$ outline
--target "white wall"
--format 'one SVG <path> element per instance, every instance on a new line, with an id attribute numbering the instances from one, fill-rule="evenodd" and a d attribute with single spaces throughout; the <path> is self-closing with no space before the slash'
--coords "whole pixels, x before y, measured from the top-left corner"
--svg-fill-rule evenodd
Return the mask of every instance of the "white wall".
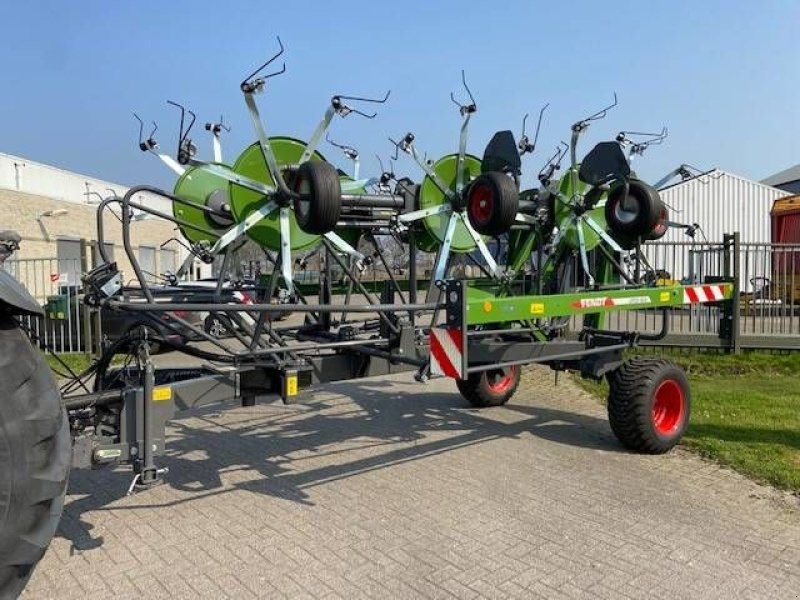
<path id="1" fill-rule="evenodd" d="M 0 153 L 0 189 L 12 190 L 78 204 L 96 204 L 99 200 L 98 194 L 104 198 L 113 194 L 123 196 L 129 188 L 122 185 L 72 172 L 5 153 Z M 170 201 L 159 198 L 137 194 L 133 199 L 151 208 L 170 213 Z"/>
<path id="2" fill-rule="evenodd" d="M 670 208 L 670 217 L 672 221 L 688 224 L 698 223 L 710 242 L 719 242 L 726 233 L 740 232 L 742 242 L 769 243 L 771 234 L 770 211 L 775 200 L 791 194 L 784 191 L 717 169 L 711 172 L 660 190 L 661 197 Z M 663 241 L 689 241 L 682 230 L 671 227 Z"/>

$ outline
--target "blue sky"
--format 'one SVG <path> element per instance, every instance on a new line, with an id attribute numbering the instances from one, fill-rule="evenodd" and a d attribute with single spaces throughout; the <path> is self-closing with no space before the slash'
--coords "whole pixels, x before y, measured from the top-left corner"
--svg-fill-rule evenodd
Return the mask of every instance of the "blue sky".
<path id="1" fill-rule="evenodd" d="M 456 149 L 460 118 L 448 95 L 460 87 L 460 70 L 464 68 L 479 105 L 471 130 L 470 150 L 478 155 L 496 129 L 519 131 L 522 115 L 549 103 L 537 152 L 523 163 L 529 182 L 560 138 L 568 140 L 570 123 L 608 103 L 616 91 L 620 104 L 605 120 L 594 124 L 580 146 L 584 153 L 597 141 L 612 138 L 620 130 L 657 130 L 666 124 L 671 134 L 664 145 L 651 148 L 637 167 L 642 177 L 655 179 L 684 161 L 702 168 L 718 167 L 759 179 L 800 161 L 799 2 L 521 2 L 312 2 L 154 2 L 8 2 L 3 11 L 0 150 L 129 185 L 143 183 L 170 186 L 174 178 L 156 159 L 138 152 L 133 111 L 158 122 L 161 147 L 174 153 L 178 114 L 164 102 L 168 99 L 184 102 L 200 115 L 193 137 L 203 158 L 209 158 L 210 142 L 201 124 L 222 114 L 234 129 L 224 140 L 225 157 L 232 160 L 253 138 L 238 85 L 243 76 L 274 51 L 276 34 L 284 40 L 287 71 L 259 97 L 268 132 L 308 139 L 333 93 L 378 95 L 391 88 L 393 96 L 374 121 L 336 118 L 330 133 L 335 140 L 356 146 L 362 154 L 362 174 L 377 174 L 376 152 L 387 158 L 391 150 L 386 138 L 414 131 L 418 147 L 435 157 Z M 395 171 L 419 178 L 417 167 L 402 158 Z M 345 167 L 347 163 L 335 149 L 322 147 L 328 158 Z"/>

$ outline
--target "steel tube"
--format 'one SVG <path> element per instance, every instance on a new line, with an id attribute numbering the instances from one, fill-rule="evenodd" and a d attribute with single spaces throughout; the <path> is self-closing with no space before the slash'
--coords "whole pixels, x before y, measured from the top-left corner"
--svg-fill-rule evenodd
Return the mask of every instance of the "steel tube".
<path id="1" fill-rule="evenodd" d="M 247 305 L 200 303 L 133 303 L 108 300 L 106 303 L 109 308 L 137 312 L 202 311 L 230 312 L 243 311 L 256 313 L 261 312 L 315 312 L 328 313 L 341 312 L 344 308 L 347 312 L 360 313 L 397 312 L 428 312 L 436 310 L 440 305 L 435 303 L 401 304 L 345 305 L 284 304 L 253 304 Z"/>

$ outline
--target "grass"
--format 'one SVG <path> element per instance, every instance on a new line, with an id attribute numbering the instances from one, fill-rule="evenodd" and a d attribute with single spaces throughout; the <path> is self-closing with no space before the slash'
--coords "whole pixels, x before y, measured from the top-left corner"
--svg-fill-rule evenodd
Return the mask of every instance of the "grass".
<path id="1" fill-rule="evenodd" d="M 747 353 L 738 355 L 699 353 L 658 352 L 663 356 L 681 365 L 688 372 L 692 388 L 693 403 L 691 420 L 683 444 L 754 479 L 800 493 L 800 354 Z M 607 384 L 598 385 L 583 381 L 581 387 L 605 399 L 608 389 Z"/>
<path id="2" fill-rule="evenodd" d="M 90 354 L 80 353 L 65 353 L 57 355 L 70 369 L 76 373 L 80 373 L 91 365 L 92 359 Z M 48 363 L 53 371 L 66 372 L 64 366 L 52 355 L 48 353 L 45 356 Z"/>

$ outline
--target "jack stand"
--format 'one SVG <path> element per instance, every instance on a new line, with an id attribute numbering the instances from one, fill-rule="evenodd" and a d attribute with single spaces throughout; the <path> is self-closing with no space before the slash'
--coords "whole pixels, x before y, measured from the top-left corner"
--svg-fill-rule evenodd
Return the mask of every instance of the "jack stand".
<path id="1" fill-rule="evenodd" d="M 163 478 L 169 471 L 168 467 L 156 468 L 144 470 L 135 474 L 127 491 L 126 495 L 130 496 L 137 492 L 147 490 L 162 484 L 164 482 Z"/>
<path id="2" fill-rule="evenodd" d="M 139 344 L 138 351 L 139 362 L 143 367 L 144 379 L 142 403 L 142 442 L 140 448 L 141 452 L 140 457 L 134 463 L 135 475 L 128 490 L 128 496 L 134 492 L 155 487 L 163 482 L 162 476 L 168 472 L 168 468 L 158 468 L 154 461 L 154 453 L 156 449 L 154 438 L 155 415 L 153 408 L 153 392 L 155 384 L 154 366 L 150 354 L 146 332 Z"/>

